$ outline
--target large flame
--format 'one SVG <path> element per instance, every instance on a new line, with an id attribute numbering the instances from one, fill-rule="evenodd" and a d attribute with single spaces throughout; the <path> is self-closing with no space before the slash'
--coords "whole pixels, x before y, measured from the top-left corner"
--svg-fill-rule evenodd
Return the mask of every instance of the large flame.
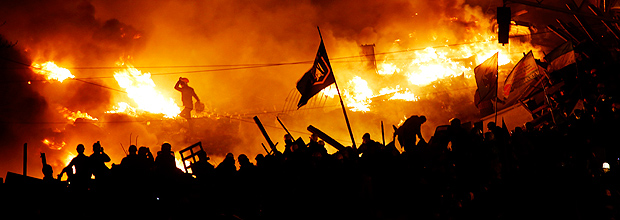
<path id="1" fill-rule="evenodd" d="M 58 81 L 62 83 L 65 79 L 70 78 L 75 78 L 68 69 L 60 67 L 57 65 L 52 61 L 48 61 L 44 63 L 32 63 L 31 67 L 35 73 L 45 76 L 47 80 L 54 80 Z"/>
<path id="2" fill-rule="evenodd" d="M 74 122 L 79 118 L 87 119 L 90 120 L 94 121 L 98 121 L 98 119 L 91 116 L 88 113 L 79 111 L 79 110 L 76 112 L 70 111 L 68 108 L 64 107 L 59 107 L 59 113 L 63 114 L 63 115 L 65 118 Z"/>
<path id="3" fill-rule="evenodd" d="M 378 62 L 376 75 L 387 78 L 393 75 L 399 75 L 409 80 L 405 81 L 392 81 L 390 86 L 383 87 L 376 92 L 369 88 L 378 88 L 367 81 L 360 76 L 355 76 L 349 80 L 343 95 L 348 107 L 353 111 L 359 111 L 366 112 L 371 110 L 372 98 L 383 96 L 390 100 L 416 101 L 420 98 L 414 94 L 421 93 L 427 93 L 432 91 L 418 91 L 426 86 L 446 78 L 461 76 L 473 81 L 473 68 L 496 53 L 499 53 L 498 62 L 499 66 L 517 62 L 523 57 L 522 53 L 535 49 L 530 43 L 513 40 L 510 45 L 504 46 L 496 42 L 496 34 L 487 29 L 481 29 L 469 40 L 460 44 L 424 48 L 424 49 L 399 48 L 395 51 L 387 53 L 382 61 Z M 513 24 L 510 35 L 528 36 L 530 32 L 528 27 L 520 26 Z M 322 92 L 326 94 L 334 94 L 335 89 L 331 87 Z M 396 39 L 394 45 L 400 45 L 401 39 Z M 493 25 L 480 25 L 480 29 Z"/>
<path id="4" fill-rule="evenodd" d="M 128 97 L 137 104 L 137 107 L 133 107 L 129 104 L 125 102 L 120 102 L 117 107 L 114 107 L 114 110 L 109 112 L 124 112 L 130 115 L 136 115 L 137 110 L 151 113 L 164 114 L 165 117 L 172 118 L 178 115 L 181 111 L 180 107 L 175 102 L 173 98 L 165 97 L 162 93 L 158 91 L 155 84 L 151 78 L 151 73 L 143 73 L 129 64 L 121 64 L 127 68 L 125 68 L 115 72 L 114 77 L 118 83 L 127 93 Z"/>

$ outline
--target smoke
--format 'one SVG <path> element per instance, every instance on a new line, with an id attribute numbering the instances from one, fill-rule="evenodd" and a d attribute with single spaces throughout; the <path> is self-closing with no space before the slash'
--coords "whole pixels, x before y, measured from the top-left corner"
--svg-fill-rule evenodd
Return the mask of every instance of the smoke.
<path id="1" fill-rule="evenodd" d="M 480 7 L 466 5 L 463 0 L 441 1 L 397 1 L 347 0 L 282 1 L 274 0 L 240 1 L 136 1 L 106 0 L 80 1 L 43 1 L 25 0 L 6 3 L 0 10 L 0 20 L 6 20 L 0 31 L 8 40 L 19 42 L 16 47 L 21 54 L 6 55 L 41 62 L 52 60 L 63 67 L 112 67 L 120 60 L 129 62 L 144 72 L 150 72 L 158 90 L 181 105 L 179 93 L 172 88 L 178 77 L 187 77 L 212 115 L 229 115 L 278 111 L 302 74 L 310 68 L 311 63 L 216 71 L 206 65 L 277 64 L 313 60 L 320 40 L 316 27 L 319 26 L 330 58 L 359 56 L 361 44 L 376 44 L 376 51 L 390 52 L 463 42 L 477 36 L 477 30 L 485 29 L 490 16 L 483 14 Z M 89 113 L 102 121 L 139 121 L 139 123 L 99 123 L 95 127 L 78 124 L 42 126 L 40 139 L 60 133 L 68 145 L 56 155 L 74 152 L 74 146 L 81 142 L 87 146 L 99 139 L 118 162 L 124 154 L 117 142 L 127 145 L 128 134 L 139 135 L 142 143 L 152 149 L 165 141 L 172 142 L 175 151 L 198 140 L 183 138 L 184 121 L 163 121 L 155 116 L 142 118 L 104 114 L 123 93 L 109 88 L 119 88 L 111 76 L 115 73 L 110 68 L 72 69 L 72 73 L 85 81 L 71 81 L 60 84 L 45 84 L 22 92 L 26 98 L 4 95 L 2 102 L 14 103 L 13 110 L 25 117 L 12 117 L 13 121 L 62 121 L 62 116 L 41 112 L 56 112 L 58 106 Z M 369 130 L 378 135 L 380 121 L 385 121 L 388 137 L 391 132 L 390 126 L 413 114 L 425 114 L 430 119 L 424 135 L 430 136 L 434 127 L 455 116 L 471 118 L 475 111 L 469 103 L 473 94 L 469 89 L 439 94 L 434 90 L 420 96 L 428 101 L 418 103 L 404 102 L 376 102 L 372 113 L 350 113 L 356 139 Z M 222 155 L 228 152 L 252 154 L 263 153 L 259 143 L 263 140 L 250 115 L 205 122 L 198 133 L 213 154 Z M 312 124 L 346 144 L 350 138 L 338 107 L 284 116 L 287 124 L 297 137 L 307 138 L 306 126 Z M 337 78 L 345 91 L 349 79 L 359 75 L 372 82 L 373 90 L 393 83 L 408 84 L 403 76 L 381 77 L 366 69 L 360 58 L 331 61 Z M 272 115 L 260 116 L 276 143 L 284 133 Z M 466 79 L 453 79 L 449 83 L 472 87 Z M 31 73 L 14 72 L 22 80 L 36 78 Z M 7 132 L 22 132 L 13 126 L 3 126 Z M 382 58 L 398 62 L 398 57 L 389 54 Z M 23 100 L 36 103 L 36 107 L 24 106 Z M 325 105 L 338 106 L 334 99 Z M 204 66 L 198 67 L 174 68 L 170 66 Z M 447 84 L 432 84 L 435 88 Z M 436 90 L 449 91 L 450 87 Z"/>

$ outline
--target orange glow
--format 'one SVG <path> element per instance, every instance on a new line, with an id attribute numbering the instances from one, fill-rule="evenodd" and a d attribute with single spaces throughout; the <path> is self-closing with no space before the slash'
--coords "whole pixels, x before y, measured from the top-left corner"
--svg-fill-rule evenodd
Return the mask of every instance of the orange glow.
<path id="1" fill-rule="evenodd" d="M 473 68 L 496 53 L 499 53 L 498 66 L 518 62 L 523 56 L 522 52 L 536 49 L 530 43 L 513 40 L 510 45 L 503 46 L 496 41 L 496 34 L 488 29 L 493 25 L 489 22 L 479 26 L 480 30 L 472 31 L 473 35 L 470 39 L 461 44 L 449 46 L 429 47 L 421 50 L 417 49 L 410 49 L 396 48 L 397 52 L 387 54 L 383 60 L 378 62 L 376 74 L 380 76 L 389 77 L 396 75 L 403 76 L 407 81 L 393 81 L 391 86 L 382 87 L 378 93 L 371 90 L 373 82 L 369 82 L 359 76 L 354 76 L 349 82 L 345 90 L 349 91 L 343 95 L 347 105 L 353 111 L 360 111 L 365 112 L 370 111 L 371 98 L 379 96 L 389 95 L 389 100 L 418 101 L 419 97 L 415 95 L 420 92 L 425 93 L 429 91 L 418 91 L 433 83 L 444 83 L 439 80 L 453 77 L 462 76 L 473 82 Z M 511 35 L 529 38 L 530 32 L 528 27 L 512 24 Z M 440 32 L 432 36 L 433 41 L 439 41 Z M 457 17 L 451 17 L 450 21 L 459 21 Z M 394 43 L 400 45 L 401 39 L 396 39 Z M 323 93 L 331 94 L 331 90 Z M 508 74 L 500 72 L 500 75 Z"/>
<path id="2" fill-rule="evenodd" d="M 128 96 L 138 106 L 131 106 L 130 104 L 123 102 L 119 102 L 110 113 L 114 113 L 123 112 L 129 115 L 135 115 L 142 111 L 151 113 L 162 114 L 167 118 L 175 118 L 181 111 L 180 107 L 175 102 L 173 98 L 166 97 L 158 91 L 155 84 L 151 78 L 151 73 L 144 73 L 129 64 L 120 64 L 126 68 L 119 71 L 115 71 L 114 77 L 120 87 L 121 87 L 126 91 Z"/>
<path id="3" fill-rule="evenodd" d="M 75 112 L 69 110 L 65 107 L 59 107 L 59 113 L 63 114 L 63 116 L 67 119 L 72 121 L 76 121 L 78 118 L 82 118 L 92 120 L 97 121 L 98 119 L 91 116 L 87 113 L 79 111 Z"/>
<path id="4" fill-rule="evenodd" d="M 63 141 L 59 143 L 56 143 L 51 141 L 47 139 L 45 139 L 41 142 L 50 148 L 51 149 L 58 150 L 60 150 L 67 144 Z"/>
<path id="5" fill-rule="evenodd" d="M 363 79 L 358 76 L 356 76 L 349 82 L 354 89 L 348 93 L 351 95 L 348 100 L 348 107 L 352 108 L 351 111 L 360 111 L 365 112 L 370 111 L 369 105 L 372 101 L 369 99 L 373 97 L 373 91 L 368 87 L 368 83 Z"/>
<path id="6" fill-rule="evenodd" d="M 70 78 L 75 78 L 68 69 L 57 66 L 53 61 L 49 61 L 41 64 L 37 63 L 32 63 L 31 67 L 35 73 L 46 76 L 47 81 L 48 80 L 54 80 L 58 81 L 62 83 L 65 79 Z"/>

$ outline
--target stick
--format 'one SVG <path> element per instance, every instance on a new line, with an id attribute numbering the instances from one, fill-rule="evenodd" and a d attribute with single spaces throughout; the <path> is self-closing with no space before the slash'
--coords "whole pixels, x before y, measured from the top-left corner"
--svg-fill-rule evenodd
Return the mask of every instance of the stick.
<path id="1" fill-rule="evenodd" d="M 344 151 L 346 149 L 344 145 L 341 144 L 323 132 L 311 125 L 309 126 L 308 126 L 307 130 L 316 135 L 327 143 L 334 147 L 335 148 L 340 151 Z"/>
<path id="2" fill-rule="evenodd" d="M 27 143 L 24 143 L 23 148 L 23 176 L 27 176 L 27 150 L 28 146 L 27 148 Z"/>
<path id="3" fill-rule="evenodd" d="M 382 120 L 381 122 L 381 129 L 383 144 L 385 147 L 385 140 L 384 129 L 384 125 Z"/>
<path id="4" fill-rule="evenodd" d="M 125 154 L 128 155 L 128 154 L 123 145 L 122 144 L 121 142 L 120 144 Z"/>
<path id="5" fill-rule="evenodd" d="M 288 130 L 285 126 L 281 121 L 279 118 L 279 117 L 276 116 L 277 121 L 278 121 L 283 128 L 283 129 L 287 132 L 288 136 L 289 134 L 294 141 L 295 139 Z"/>
<path id="6" fill-rule="evenodd" d="M 350 136 L 352 143 L 352 147 L 355 148 L 356 148 L 356 146 L 350 123 L 346 112 L 346 108 L 345 108 L 337 82 L 337 81 L 334 74 L 334 83 L 337 90 L 340 101 L 340 102 L 345 119 Z M 321 39 L 321 42 L 323 42 L 323 40 L 319 27 L 317 26 L 318 31 Z"/>
<path id="7" fill-rule="evenodd" d="M 275 152 L 275 146 L 271 139 L 270 138 L 260 120 L 257 116 L 252 117 L 259 128 L 266 140 L 272 150 L 272 152 Z"/>
<path id="8" fill-rule="evenodd" d="M 268 155 L 272 154 L 267 150 L 266 146 L 262 143 L 261 144 L 262 146 Z"/>

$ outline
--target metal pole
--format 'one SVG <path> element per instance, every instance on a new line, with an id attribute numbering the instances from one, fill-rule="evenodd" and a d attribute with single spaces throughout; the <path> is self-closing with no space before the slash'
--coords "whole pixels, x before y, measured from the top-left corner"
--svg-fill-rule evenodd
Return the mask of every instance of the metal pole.
<path id="1" fill-rule="evenodd" d="M 23 148 L 23 175 L 26 176 L 27 176 L 27 143 L 24 143 Z"/>

